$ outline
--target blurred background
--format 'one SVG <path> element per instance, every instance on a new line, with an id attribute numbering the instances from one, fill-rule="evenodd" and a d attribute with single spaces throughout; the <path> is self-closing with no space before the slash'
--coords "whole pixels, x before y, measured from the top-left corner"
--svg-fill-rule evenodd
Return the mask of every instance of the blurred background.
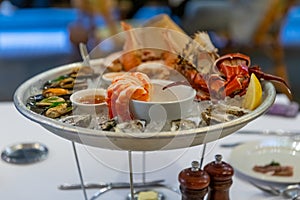
<path id="1" fill-rule="evenodd" d="M 52 68 L 69 63 L 81 61 L 77 45 L 81 42 L 87 43 L 89 50 L 106 38 L 120 31 L 119 20 L 128 20 L 138 26 L 150 18 L 158 14 L 166 14 L 189 35 L 199 31 L 208 31 L 214 44 L 219 50 L 220 55 L 233 52 L 239 52 L 249 55 L 253 64 L 259 64 L 263 71 L 281 76 L 289 83 L 295 96 L 295 101 L 300 102 L 300 60 L 300 0 L 144 0 L 24 0 L 0 0 L 0 101 L 12 101 L 14 92 L 18 86 L 31 77 Z"/>

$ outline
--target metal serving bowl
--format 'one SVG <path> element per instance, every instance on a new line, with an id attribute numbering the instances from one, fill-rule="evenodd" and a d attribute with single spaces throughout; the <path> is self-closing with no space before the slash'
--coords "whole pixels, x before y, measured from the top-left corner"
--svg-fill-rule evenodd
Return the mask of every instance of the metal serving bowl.
<path id="1" fill-rule="evenodd" d="M 275 100 L 276 94 L 274 86 L 269 82 L 264 82 L 262 83 L 264 95 L 263 96 L 263 100 L 260 106 L 250 113 L 231 121 L 210 126 L 175 132 L 168 131 L 152 133 L 148 133 L 128 134 L 97 130 L 72 126 L 73 125 L 66 124 L 57 120 L 48 118 L 32 111 L 26 107 L 26 102 L 29 97 L 38 93 L 42 85 L 47 81 L 56 78 L 57 76 L 65 74 L 74 68 L 82 65 L 82 63 L 72 63 L 55 68 L 34 76 L 19 86 L 14 95 L 14 103 L 18 111 L 26 117 L 33 121 L 38 123 L 51 132 L 68 140 L 92 146 L 108 149 L 122 150 L 139 151 L 167 150 L 194 146 L 213 141 L 229 135 L 240 129 L 253 120 L 265 113 Z"/>

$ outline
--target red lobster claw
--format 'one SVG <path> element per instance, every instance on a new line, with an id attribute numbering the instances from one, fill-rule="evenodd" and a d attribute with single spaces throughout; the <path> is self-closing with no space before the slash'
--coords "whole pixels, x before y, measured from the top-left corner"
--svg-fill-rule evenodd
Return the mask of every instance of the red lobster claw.
<path id="1" fill-rule="evenodd" d="M 275 88 L 282 92 L 291 100 L 292 100 L 292 94 L 290 88 L 283 78 L 270 74 L 264 73 L 258 65 L 255 65 L 248 68 L 248 69 L 250 76 L 253 72 L 255 74 L 257 78 L 266 80 L 270 81 L 274 84 Z"/>

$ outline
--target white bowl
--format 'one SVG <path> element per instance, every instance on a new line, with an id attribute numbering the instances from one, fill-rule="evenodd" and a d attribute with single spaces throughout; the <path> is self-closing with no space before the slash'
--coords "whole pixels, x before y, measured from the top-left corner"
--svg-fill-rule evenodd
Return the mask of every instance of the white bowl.
<path id="1" fill-rule="evenodd" d="M 171 87 L 164 90 L 162 88 L 169 84 L 173 81 L 161 80 L 152 80 L 153 86 L 153 93 L 149 102 L 135 100 L 131 100 L 130 105 L 130 110 L 133 115 L 135 119 L 142 119 L 148 122 L 152 121 L 173 120 L 181 119 L 189 116 L 192 110 L 194 97 L 195 99 L 196 91 L 192 87 L 184 85 L 180 85 Z"/>
<path id="2" fill-rule="evenodd" d="M 75 92 L 70 96 L 70 100 L 75 108 L 74 112 L 76 112 L 76 114 L 93 114 L 97 113 L 106 112 L 107 108 L 107 104 L 105 100 L 106 96 L 107 96 L 106 90 L 102 88 L 96 88 L 92 89 L 88 89 L 80 90 Z M 105 99 L 104 100 L 98 103 L 94 102 L 95 96 L 97 99 L 97 96 L 101 96 Z"/>

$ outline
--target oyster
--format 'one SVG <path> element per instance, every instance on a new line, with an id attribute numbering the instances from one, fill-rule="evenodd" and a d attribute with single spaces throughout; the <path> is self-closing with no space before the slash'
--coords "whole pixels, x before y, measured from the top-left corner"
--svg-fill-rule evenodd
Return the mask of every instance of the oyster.
<path id="1" fill-rule="evenodd" d="M 120 123 L 116 125 L 114 129 L 115 131 L 115 132 L 132 133 L 138 133 L 143 132 L 146 126 L 146 121 L 142 120 L 131 120 L 131 121 Z"/>
<path id="2" fill-rule="evenodd" d="M 101 129 L 101 130 L 108 131 L 113 131 L 115 127 L 117 124 L 117 120 L 114 118 L 112 119 L 105 120 L 99 123 L 99 125 Z"/>
<path id="3" fill-rule="evenodd" d="M 248 113 L 249 112 L 244 109 L 236 106 L 228 105 L 227 105 L 223 103 L 217 103 L 219 104 L 214 104 L 210 105 L 202 112 L 201 113 L 201 117 L 202 119 L 200 123 L 200 126 L 207 126 L 230 121 L 242 116 Z"/>
<path id="4" fill-rule="evenodd" d="M 58 121 L 60 121 L 64 123 L 69 124 L 74 126 L 83 127 L 85 128 L 89 127 L 90 123 L 91 123 L 92 117 L 91 115 L 71 115 L 73 116 L 68 116 L 63 118 Z"/>
<path id="5" fill-rule="evenodd" d="M 179 120 L 175 120 L 171 121 L 171 131 L 185 130 L 194 129 L 192 128 L 197 128 L 197 125 L 195 121 L 187 119 L 177 119 Z"/>

